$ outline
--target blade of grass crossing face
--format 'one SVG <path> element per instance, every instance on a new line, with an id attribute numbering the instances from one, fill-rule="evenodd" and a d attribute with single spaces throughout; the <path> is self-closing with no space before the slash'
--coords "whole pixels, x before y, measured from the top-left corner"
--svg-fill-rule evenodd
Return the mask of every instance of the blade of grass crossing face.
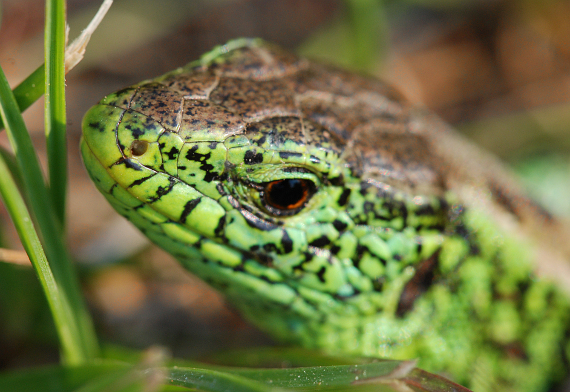
<path id="1" fill-rule="evenodd" d="M 45 127 L 49 173 L 49 190 L 55 211 L 55 215 L 64 233 L 65 212 L 67 185 L 67 159 L 66 136 L 65 75 L 65 0 L 46 0 L 45 59 Z"/>
<path id="2" fill-rule="evenodd" d="M 71 328 L 77 332 L 73 340 L 74 345 L 81 344 L 77 347 L 63 349 L 65 354 L 74 353 L 72 357 L 64 357 L 67 362 L 77 364 L 95 356 L 97 349 L 97 343 L 90 317 L 86 309 L 80 289 L 78 280 L 66 249 L 63 244 L 61 230 L 53 214 L 53 209 L 32 143 L 13 95 L 2 69 L 0 67 L 0 115 L 6 127 L 7 134 L 16 157 L 25 190 L 26 198 L 29 202 L 31 211 L 37 222 L 40 235 L 54 277 L 58 285 L 59 295 L 68 302 L 72 310 L 71 320 L 75 326 Z"/>

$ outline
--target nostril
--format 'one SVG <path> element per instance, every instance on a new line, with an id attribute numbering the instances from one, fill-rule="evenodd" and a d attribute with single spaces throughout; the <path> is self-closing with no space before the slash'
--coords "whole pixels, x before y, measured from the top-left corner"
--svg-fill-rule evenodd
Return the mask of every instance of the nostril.
<path id="1" fill-rule="evenodd" d="M 144 140 L 135 140 L 131 145 L 130 149 L 131 149 L 132 156 L 136 157 L 141 156 L 148 150 L 148 142 Z"/>

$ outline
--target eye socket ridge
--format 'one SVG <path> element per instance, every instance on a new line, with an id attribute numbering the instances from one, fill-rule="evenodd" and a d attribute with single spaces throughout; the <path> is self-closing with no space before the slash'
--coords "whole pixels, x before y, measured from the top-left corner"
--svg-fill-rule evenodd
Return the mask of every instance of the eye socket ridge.
<path id="1" fill-rule="evenodd" d="M 316 187 L 313 181 L 302 178 L 289 178 L 269 182 L 264 184 L 262 194 L 262 198 L 265 208 L 272 214 L 278 216 L 284 216 L 293 215 L 299 212 L 307 203 L 316 191 Z"/>

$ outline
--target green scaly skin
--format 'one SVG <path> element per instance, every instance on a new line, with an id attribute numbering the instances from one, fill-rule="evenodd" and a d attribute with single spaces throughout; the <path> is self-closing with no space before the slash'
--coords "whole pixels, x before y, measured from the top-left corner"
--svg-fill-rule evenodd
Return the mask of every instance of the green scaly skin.
<path id="1" fill-rule="evenodd" d="M 513 234 L 518 227 L 536 227 L 537 221 L 555 229 L 559 223 L 522 195 L 497 163 L 459 139 L 433 116 L 414 109 L 382 83 L 306 61 L 259 40 L 239 39 L 217 48 L 184 68 L 108 95 L 84 116 L 82 150 L 85 166 L 97 187 L 116 210 L 134 224 L 155 243 L 175 256 L 186 268 L 216 288 L 253 323 L 282 340 L 334 352 L 401 359 L 420 358 L 419 367 L 447 375 L 477 391 L 545 391 L 568 373 L 569 300 L 548 277 L 535 276 L 536 248 L 530 234 Z M 268 204 L 268 182 L 300 178 L 310 185 L 306 202 L 299 208 L 284 212 Z"/>

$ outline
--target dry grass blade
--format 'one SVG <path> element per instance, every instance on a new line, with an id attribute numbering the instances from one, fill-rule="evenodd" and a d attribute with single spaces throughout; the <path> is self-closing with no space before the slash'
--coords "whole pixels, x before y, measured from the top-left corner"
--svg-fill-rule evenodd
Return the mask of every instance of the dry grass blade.
<path id="1" fill-rule="evenodd" d="M 104 0 L 96 14 L 88 25 L 77 38 L 66 47 L 65 54 L 65 72 L 66 74 L 78 64 L 82 60 L 85 53 L 86 47 L 93 33 L 97 28 L 103 19 L 113 2 L 113 0 Z"/>
<path id="2" fill-rule="evenodd" d="M 25 266 L 27 267 L 31 267 L 31 263 L 28 256 L 25 251 L 21 251 L 2 248 L 0 248 L 0 261 L 12 264 Z"/>

